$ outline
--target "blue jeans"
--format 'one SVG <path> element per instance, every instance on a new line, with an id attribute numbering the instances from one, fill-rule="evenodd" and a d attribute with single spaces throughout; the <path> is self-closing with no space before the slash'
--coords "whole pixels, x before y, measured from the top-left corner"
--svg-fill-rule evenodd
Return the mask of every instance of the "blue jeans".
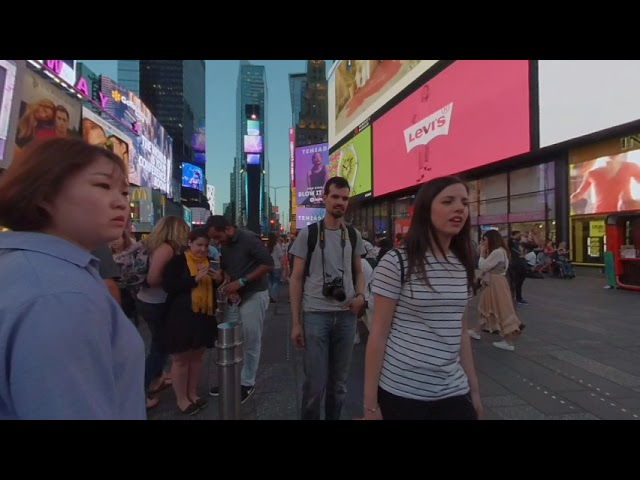
<path id="1" fill-rule="evenodd" d="M 269 294 L 270 298 L 276 301 L 278 297 L 278 293 L 280 288 L 282 271 L 281 269 L 275 269 L 268 273 L 269 287 Z"/>
<path id="2" fill-rule="evenodd" d="M 346 396 L 347 390 L 346 386 L 354 344 L 354 339 L 357 323 L 356 315 L 347 310 L 338 312 L 304 312 L 303 319 L 303 327 L 305 347 L 304 356 L 304 368 L 305 378 L 302 395 L 302 410 L 301 419 L 306 420 L 320 420 L 320 408 L 323 396 L 325 397 L 325 420 L 339 420 Z"/>

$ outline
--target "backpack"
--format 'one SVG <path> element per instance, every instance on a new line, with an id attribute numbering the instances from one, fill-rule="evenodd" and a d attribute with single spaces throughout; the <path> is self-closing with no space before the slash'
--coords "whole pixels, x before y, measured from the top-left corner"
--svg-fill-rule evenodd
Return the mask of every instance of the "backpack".
<path id="1" fill-rule="evenodd" d="M 309 276 L 310 272 L 310 266 L 312 255 L 315 249 L 318 239 L 319 223 L 313 223 L 308 226 L 307 253 L 305 264 L 305 276 Z M 355 229 L 352 226 L 346 225 L 352 249 L 352 260 L 351 264 L 352 278 L 355 287 L 354 264 L 353 253 L 355 252 L 357 240 L 357 234 Z"/>
<path id="2" fill-rule="evenodd" d="M 365 260 L 371 265 L 372 269 L 375 269 L 377 266 L 378 262 L 376 259 L 368 257 L 366 257 Z"/>
<path id="3" fill-rule="evenodd" d="M 119 254 L 115 255 L 114 258 L 120 269 L 120 278 L 118 284 L 120 288 L 130 290 L 136 294 L 146 282 L 146 277 L 148 273 L 149 261 L 149 253 L 146 246 L 141 242 L 137 242 Z"/>

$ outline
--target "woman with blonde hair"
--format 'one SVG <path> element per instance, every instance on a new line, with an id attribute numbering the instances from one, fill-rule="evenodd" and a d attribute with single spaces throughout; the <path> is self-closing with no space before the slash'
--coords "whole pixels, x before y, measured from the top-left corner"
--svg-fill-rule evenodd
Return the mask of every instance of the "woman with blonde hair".
<path id="1" fill-rule="evenodd" d="M 516 315 L 508 279 L 506 275 L 510 261 L 510 252 L 498 230 L 490 230 L 484 233 L 480 249 L 479 270 L 481 271 L 480 280 L 483 287 L 480 297 L 478 310 L 480 314 L 480 319 L 476 327 L 468 332 L 471 337 L 477 340 L 481 339 L 480 333 L 483 327 L 491 332 L 498 331 L 503 338 L 502 342 L 492 342 L 495 347 L 510 351 L 514 350 L 514 338 L 520 335 L 523 326 Z"/>
<path id="2" fill-rule="evenodd" d="M 162 286 L 162 281 L 164 270 L 172 258 L 180 253 L 182 248 L 186 245 L 189 234 L 189 225 L 179 216 L 169 216 L 161 219 L 147 238 L 143 242 L 149 256 L 148 271 L 145 283 L 137 294 L 136 308 L 139 315 L 147 322 L 151 335 L 151 344 L 145 367 L 145 388 L 150 394 L 157 393 L 171 384 L 163 377 L 163 370 L 168 358 L 166 350 L 165 325 L 165 312 L 167 293 Z M 158 399 L 147 397 L 147 408 L 152 408 L 158 405 Z"/>

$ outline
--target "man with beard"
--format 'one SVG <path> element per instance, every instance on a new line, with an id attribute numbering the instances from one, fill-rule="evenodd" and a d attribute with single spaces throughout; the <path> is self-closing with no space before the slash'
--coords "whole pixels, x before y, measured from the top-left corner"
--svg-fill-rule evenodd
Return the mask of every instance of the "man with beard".
<path id="1" fill-rule="evenodd" d="M 345 225 L 343 218 L 348 206 L 350 190 L 349 183 L 342 177 L 332 177 L 325 183 L 323 197 L 326 207 L 325 219 L 300 231 L 291 249 L 294 260 L 290 282 L 290 298 L 292 318 L 291 340 L 295 346 L 304 348 L 304 367 L 305 377 L 302 396 L 302 420 L 320 420 L 320 404 L 326 390 L 325 407 L 325 420 L 339 420 L 346 395 L 346 383 L 349 371 L 357 322 L 357 315 L 364 305 L 364 280 L 361 258 L 365 251 L 361 235 L 358 231 Z M 308 261 L 306 256 L 313 250 Z M 301 312 L 305 318 L 301 323 Z"/>

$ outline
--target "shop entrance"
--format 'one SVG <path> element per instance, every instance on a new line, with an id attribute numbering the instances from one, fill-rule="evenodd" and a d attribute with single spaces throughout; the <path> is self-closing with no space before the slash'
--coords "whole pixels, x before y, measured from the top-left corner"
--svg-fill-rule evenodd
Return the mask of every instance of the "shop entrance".
<path id="1" fill-rule="evenodd" d="M 571 240 L 570 251 L 571 261 L 575 264 L 580 265 L 602 267 L 604 266 L 604 259 L 603 255 L 606 250 L 606 227 L 605 216 L 573 216 L 571 219 Z"/>

